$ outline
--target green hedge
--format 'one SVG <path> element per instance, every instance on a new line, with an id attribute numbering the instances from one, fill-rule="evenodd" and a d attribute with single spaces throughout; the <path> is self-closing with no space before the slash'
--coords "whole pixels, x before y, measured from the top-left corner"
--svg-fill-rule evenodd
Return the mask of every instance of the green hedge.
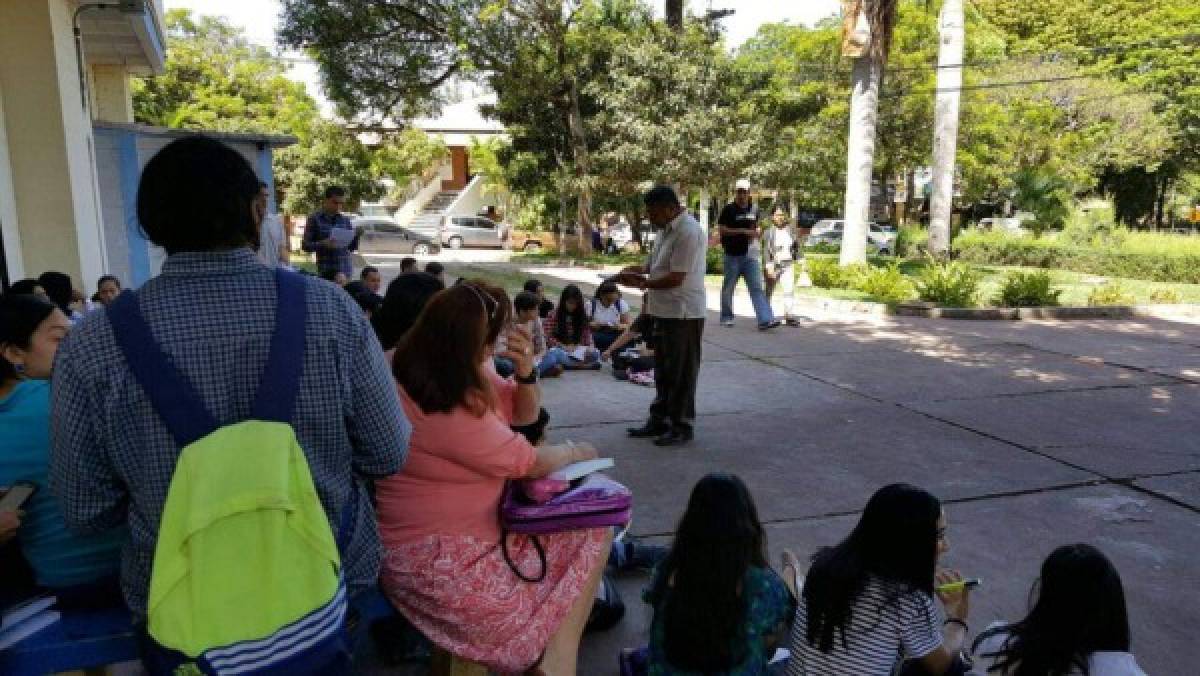
<path id="1" fill-rule="evenodd" d="M 1003 236 L 992 233 L 966 232 L 954 241 L 954 251 L 959 260 L 978 264 L 995 265 L 1007 265 L 1069 270 L 1081 273 L 1165 282 L 1200 283 L 1200 253 L 1131 252 L 1072 245 L 1045 238 Z"/>

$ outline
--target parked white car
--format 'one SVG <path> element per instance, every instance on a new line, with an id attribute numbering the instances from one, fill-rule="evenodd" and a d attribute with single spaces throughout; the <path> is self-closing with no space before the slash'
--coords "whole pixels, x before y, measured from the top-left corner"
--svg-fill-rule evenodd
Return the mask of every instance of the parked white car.
<path id="1" fill-rule="evenodd" d="M 988 217 L 980 220 L 978 225 L 979 229 L 987 231 L 994 230 L 1007 232 L 1015 234 L 1023 234 L 1028 231 L 1021 226 L 1023 219 L 1012 217 Z"/>
<path id="2" fill-rule="evenodd" d="M 838 219 L 825 219 L 814 224 L 806 243 L 809 247 L 822 243 L 831 244 L 836 243 L 840 245 L 842 235 L 844 231 L 844 220 Z M 897 232 L 876 223 L 870 223 L 870 231 L 868 237 L 869 244 L 881 255 L 890 255 L 896 253 Z"/>

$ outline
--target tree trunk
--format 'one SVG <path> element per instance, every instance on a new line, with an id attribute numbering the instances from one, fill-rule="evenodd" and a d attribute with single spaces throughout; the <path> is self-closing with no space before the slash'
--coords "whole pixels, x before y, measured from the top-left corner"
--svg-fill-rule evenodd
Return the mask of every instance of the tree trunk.
<path id="1" fill-rule="evenodd" d="M 841 266 L 865 262 L 875 150 L 879 92 L 883 67 L 881 62 L 868 56 L 855 59 L 853 70 L 853 87 L 851 103 L 844 215 L 844 226 L 840 257 Z"/>
<path id="2" fill-rule="evenodd" d="M 589 255 L 592 250 L 592 224 L 590 218 L 591 202 L 591 188 L 588 183 L 590 175 L 590 164 L 587 139 L 580 106 L 577 80 L 572 79 L 570 83 L 568 121 L 574 166 L 574 172 L 578 187 L 578 205 L 577 216 L 579 231 L 579 250 L 582 255 Z"/>
<path id="3" fill-rule="evenodd" d="M 683 24 L 684 0 L 666 0 L 665 5 L 665 16 L 667 24 L 674 30 L 681 30 Z"/>
<path id="4" fill-rule="evenodd" d="M 962 67 L 965 38 L 965 20 L 962 0 L 945 0 L 941 10 L 939 28 L 941 37 L 939 50 L 935 115 L 929 237 L 929 252 L 936 257 L 944 257 L 949 253 L 955 170 L 962 78 Z"/>
<path id="5" fill-rule="evenodd" d="M 1161 229 L 1163 224 L 1166 205 L 1166 198 L 1170 180 L 1165 172 L 1159 171 L 1158 194 L 1156 198 L 1155 219 L 1155 230 Z"/>

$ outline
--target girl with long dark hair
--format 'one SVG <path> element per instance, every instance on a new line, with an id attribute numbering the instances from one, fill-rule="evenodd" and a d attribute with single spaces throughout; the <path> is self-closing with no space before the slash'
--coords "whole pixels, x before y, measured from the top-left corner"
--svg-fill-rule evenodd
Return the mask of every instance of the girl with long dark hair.
<path id="1" fill-rule="evenodd" d="M 1021 676 L 1146 676 L 1130 653 L 1131 637 L 1122 583 L 1119 573 L 1103 553 L 1088 544 L 1072 544 L 1056 548 L 1042 564 L 1040 577 L 1031 591 L 1032 608 L 1025 618 L 1013 624 L 996 623 L 978 637 L 972 647 L 976 658 L 976 673 L 980 675 Z"/>
<path id="2" fill-rule="evenodd" d="M 666 560 L 660 565 L 645 598 L 654 607 L 648 665 L 650 674 L 762 674 L 785 630 L 787 621 L 792 615 L 795 603 L 781 579 L 766 564 L 766 537 L 750 493 L 738 476 L 711 473 L 696 484 Z"/>
<path id="3" fill-rule="evenodd" d="M 967 633 L 968 600 L 966 591 L 937 592 L 945 609 L 945 620 L 934 603 L 935 586 L 962 580 L 956 571 L 936 572 L 938 558 L 948 550 L 945 518 L 938 499 L 922 489 L 907 484 L 891 484 L 880 489 L 870 499 L 856 527 L 840 544 L 818 550 L 805 581 L 791 639 L 790 676 L 838 675 L 885 676 L 895 668 L 898 657 L 914 661 L 928 673 L 937 676 L 962 668 L 958 657 Z"/>
<path id="4" fill-rule="evenodd" d="M 578 286 L 569 285 L 562 290 L 559 304 L 543 322 L 547 343 L 551 349 L 561 348 L 570 357 L 567 369 L 600 369 L 599 358 L 600 354 L 594 345 L 583 294 Z"/>

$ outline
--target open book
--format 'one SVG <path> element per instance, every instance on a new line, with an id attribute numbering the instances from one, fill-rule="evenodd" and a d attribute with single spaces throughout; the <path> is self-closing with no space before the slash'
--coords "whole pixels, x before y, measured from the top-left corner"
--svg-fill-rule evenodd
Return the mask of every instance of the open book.
<path id="1" fill-rule="evenodd" d="M 614 467 L 615 464 L 612 458 L 598 458 L 592 460 L 574 463 L 566 466 L 548 475 L 547 478 L 564 481 L 573 481 L 593 473 Z"/>

